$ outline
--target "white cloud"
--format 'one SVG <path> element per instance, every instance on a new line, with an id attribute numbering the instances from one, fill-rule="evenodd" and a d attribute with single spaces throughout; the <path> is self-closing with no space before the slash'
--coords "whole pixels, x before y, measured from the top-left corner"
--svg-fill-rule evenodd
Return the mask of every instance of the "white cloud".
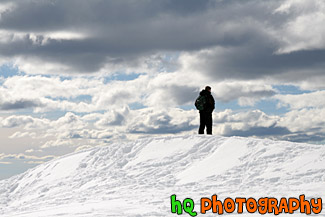
<path id="1" fill-rule="evenodd" d="M 283 115 L 268 115 L 263 112 L 258 110 L 243 112 L 233 111 L 229 109 L 215 114 L 214 117 L 214 128 L 213 130 L 214 134 L 229 136 L 233 135 L 244 136 L 252 136 L 282 140 L 289 140 L 301 142 L 325 142 L 324 132 L 325 133 L 324 125 L 325 115 L 325 108 L 303 108 L 305 109 L 293 110 L 288 112 Z"/>
<path id="2" fill-rule="evenodd" d="M 3 84 L 3 87 L 13 95 L 15 96 L 19 95 L 26 96 L 31 96 L 35 98 L 46 97 L 50 97 L 54 98 L 58 97 L 69 98 L 73 98 L 79 95 L 90 93 L 94 92 L 94 87 L 104 84 L 100 80 L 81 78 L 83 77 L 75 77 L 72 79 L 61 80 L 60 77 L 54 76 L 49 77 L 41 76 L 14 76 L 6 79 Z"/>
<path id="3" fill-rule="evenodd" d="M 13 115 L 6 118 L 5 118 L 1 121 L 1 125 L 2 127 L 6 127 L 11 128 L 11 127 L 28 126 L 29 124 L 33 124 L 35 119 L 33 117 L 29 116 L 21 116 Z"/>
<path id="4" fill-rule="evenodd" d="M 106 112 L 105 114 L 98 113 L 94 113 L 90 115 L 79 115 L 69 112 L 63 116 L 56 120 L 42 119 L 29 116 L 10 116 L 2 120 L 2 127 L 15 127 L 21 129 L 9 137 L 13 140 L 30 136 L 34 137 L 33 144 L 33 149 L 21 150 L 30 153 L 36 153 L 37 150 L 43 150 L 42 154 L 46 155 L 51 148 L 56 148 L 64 150 L 68 148 L 73 149 L 80 147 L 86 147 L 102 145 L 115 141 L 126 141 L 144 136 L 148 137 L 149 135 L 196 133 L 199 122 L 199 113 L 195 110 L 190 110 L 186 111 L 178 108 L 163 109 L 155 108 L 147 108 L 135 110 L 126 108 Z M 244 136 L 253 136 L 266 138 L 281 139 L 289 138 L 294 140 L 300 136 L 303 137 L 304 133 L 309 132 L 308 136 L 304 136 L 305 139 L 309 138 L 311 139 L 324 133 L 325 108 L 315 108 L 313 109 L 307 109 L 293 110 L 283 115 L 269 115 L 259 110 L 245 111 L 233 111 L 229 109 L 218 112 L 214 112 L 214 124 L 213 133 L 216 135 L 222 135 L 229 136 L 233 135 Z"/>
<path id="5" fill-rule="evenodd" d="M 193 130 L 197 126 L 193 122 L 198 115 L 197 111 L 194 110 L 186 111 L 177 108 L 163 109 L 147 108 L 130 112 L 131 119 L 128 121 L 127 128 L 127 132 L 133 134 L 151 134 L 155 135 L 160 134 L 176 134 L 185 131 Z"/>
<path id="6" fill-rule="evenodd" d="M 22 132 L 18 131 L 16 132 L 10 136 L 8 138 L 12 139 L 17 138 L 27 137 L 36 138 L 36 134 L 34 131 L 33 133 L 27 132 Z"/>
<path id="7" fill-rule="evenodd" d="M 1 14 L 4 12 L 9 11 L 13 9 L 15 5 L 13 2 L 1 2 L 0 5 L 0 21 L 1 19 Z"/>
<path id="8" fill-rule="evenodd" d="M 120 126 L 124 125 L 128 118 L 128 116 L 129 112 L 130 112 L 128 107 L 124 107 L 123 109 L 119 110 L 109 111 L 102 115 L 102 117 L 94 125 L 100 128 L 105 128 L 109 126 Z M 86 119 L 88 119 L 87 117 Z"/>
<path id="9" fill-rule="evenodd" d="M 43 160 L 47 161 L 52 159 L 56 157 L 57 156 L 52 155 L 40 156 L 28 155 L 20 153 L 18 154 L 3 154 L 0 156 L 0 160 L 10 160 L 14 159 L 19 160 L 23 160 L 27 161 L 32 160 Z"/>
<path id="10" fill-rule="evenodd" d="M 41 146 L 40 148 L 44 149 L 47 148 L 61 146 L 63 148 L 69 146 L 74 146 L 75 144 L 75 143 L 69 140 L 65 139 L 59 139 L 55 140 L 50 140 L 46 142 L 42 145 Z"/>
<path id="11" fill-rule="evenodd" d="M 325 123 L 325 109 L 323 108 L 306 108 L 298 110 L 293 110 L 285 114 L 285 115 L 281 120 L 280 124 L 282 125 L 280 126 L 285 126 L 293 132 L 308 133 L 312 135 L 316 133 L 316 134 L 320 134 L 324 135 L 325 131 L 324 127 Z"/>
<path id="12" fill-rule="evenodd" d="M 270 84 L 266 84 L 264 80 L 251 81 L 227 80 L 214 81 L 205 76 L 203 72 L 196 69 L 196 64 L 203 64 L 203 61 L 198 54 L 182 53 L 179 60 L 179 64 L 181 67 L 178 71 L 167 73 L 160 73 L 153 78 L 148 83 L 148 90 L 146 93 L 147 97 L 144 99 L 144 103 L 150 107 L 176 107 L 182 105 L 192 105 L 194 100 L 202 89 L 207 85 L 211 86 L 213 95 L 217 101 L 228 102 L 235 100 L 239 100 L 239 104 L 242 106 L 252 106 L 259 100 L 270 97 L 278 92 Z"/>
<path id="13" fill-rule="evenodd" d="M 270 97 L 277 92 L 272 86 L 259 81 L 255 82 L 247 81 L 237 81 L 209 82 L 204 79 L 194 79 L 200 74 L 194 73 L 189 77 L 187 71 L 181 69 L 180 71 L 167 73 L 160 73 L 155 76 L 143 75 L 133 80 L 104 82 L 104 77 L 80 77 L 78 76 L 67 79 L 55 76 L 48 77 L 40 76 L 15 76 L 4 79 L 0 95 L 0 109 L 5 110 L 33 109 L 34 113 L 42 113 L 52 111 L 62 111 L 83 112 L 87 113 L 106 110 L 114 110 L 129 106 L 135 103 L 151 107 L 174 108 L 183 105 L 192 105 L 201 88 L 208 84 L 212 87 L 212 91 L 217 101 L 227 102 L 238 99 L 241 106 L 252 106 L 257 101 L 266 97 Z"/>
<path id="14" fill-rule="evenodd" d="M 239 99 L 239 105 L 248 105 L 253 106 L 255 103 L 257 101 L 264 98 L 270 97 L 277 92 L 271 85 L 265 84 L 265 82 L 259 81 L 251 82 L 253 81 L 231 81 L 229 82 L 225 81 L 216 84 L 213 91 L 216 99 L 224 102 L 228 102 L 234 100 Z"/>
<path id="15" fill-rule="evenodd" d="M 52 40 L 79 40 L 84 39 L 88 36 L 79 32 L 60 31 L 50 32 L 27 32 L 8 30 L 0 30 L 0 42 L 3 43 L 10 43 L 22 41 L 28 39 L 33 45 L 42 46 L 46 45 L 48 43 Z M 0 9 L 0 14 L 1 12 L 1 7 Z"/>
<path id="16" fill-rule="evenodd" d="M 280 138 L 284 129 L 279 129 L 278 122 L 280 118 L 279 116 L 274 116 L 268 115 L 263 112 L 258 110 L 254 110 L 245 112 L 236 112 L 228 109 L 224 111 L 215 114 L 214 119 L 215 124 L 214 125 L 214 133 L 216 134 L 228 136 L 234 135 L 243 136 L 251 136 L 272 138 L 272 137 L 276 138 Z"/>
<path id="17" fill-rule="evenodd" d="M 278 105 L 279 106 L 288 106 L 292 109 L 314 108 L 325 108 L 325 100 L 324 102 L 325 95 L 325 91 L 316 91 L 309 93 L 298 94 L 292 95 L 294 94 L 282 95 L 278 95 L 274 96 L 274 98 L 279 100 L 280 101 Z"/>
<path id="18" fill-rule="evenodd" d="M 301 89 L 306 90 L 310 90 L 314 91 L 317 90 L 321 90 L 325 89 L 325 75 L 321 75 L 319 72 L 320 76 L 316 77 L 307 78 L 303 81 L 302 81 L 297 84 Z"/>
<path id="19" fill-rule="evenodd" d="M 51 126 L 57 128 L 57 127 L 61 127 L 65 129 L 81 129 L 84 127 L 84 123 L 80 118 L 80 117 L 73 113 L 69 112 L 67 112 L 64 116 L 52 122 L 51 121 Z"/>
<path id="20" fill-rule="evenodd" d="M 141 97 L 147 89 L 147 76 L 141 76 L 135 80 L 127 81 L 115 81 L 105 84 L 102 77 L 73 77 L 70 79 L 65 79 L 61 80 L 60 77 L 28 76 L 15 76 L 5 79 L 1 88 L 0 101 L 0 109 L 5 110 L 14 110 L 28 108 L 32 108 L 37 113 L 59 110 L 63 111 L 90 112 L 111 109 L 118 107 L 122 107 L 135 102 L 141 102 Z"/>
<path id="21" fill-rule="evenodd" d="M 279 37 L 283 44 L 281 48 L 276 52 L 280 54 L 287 53 L 302 50 L 325 49 L 325 38 L 323 37 L 325 34 L 325 28 L 323 24 L 325 23 L 325 2 L 321 0 L 312 0 L 308 1 L 296 0 L 287 0 L 274 12 L 280 13 L 284 13 L 289 14 L 294 16 L 288 22 L 284 24 L 280 33 L 278 33 Z"/>

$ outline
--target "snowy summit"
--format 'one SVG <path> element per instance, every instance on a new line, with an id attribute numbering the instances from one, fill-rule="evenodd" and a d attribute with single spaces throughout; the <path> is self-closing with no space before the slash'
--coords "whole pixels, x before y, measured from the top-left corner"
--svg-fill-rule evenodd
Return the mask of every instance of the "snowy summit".
<path id="1" fill-rule="evenodd" d="M 131 143 L 117 144 L 85 150 L 64 156 L 33 168 L 24 173 L 0 182 L 0 215 L 4 217 L 71 216 L 93 217 L 104 216 L 128 216 L 132 217 L 151 216 L 179 216 L 171 211 L 171 195 L 176 195 L 177 199 L 182 202 L 185 198 L 192 198 L 195 203 L 194 210 L 201 216 L 215 216 L 219 215 L 210 210 L 204 215 L 200 212 L 200 201 L 201 197 L 210 198 L 215 194 L 222 202 L 225 198 L 252 197 L 257 199 L 264 197 L 287 198 L 305 195 L 306 199 L 317 198 L 325 198 L 325 146 L 237 137 L 201 136 L 195 135 L 160 138 L 141 139 Z M 225 216 L 243 216 L 235 212 Z M 306 216 L 297 211 L 294 216 Z M 257 212 L 248 216 L 262 216 Z M 182 216 L 191 216 L 187 213 L 183 212 Z M 325 216 L 323 211 L 317 216 Z M 275 216 L 271 213 L 266 215 Z"/>

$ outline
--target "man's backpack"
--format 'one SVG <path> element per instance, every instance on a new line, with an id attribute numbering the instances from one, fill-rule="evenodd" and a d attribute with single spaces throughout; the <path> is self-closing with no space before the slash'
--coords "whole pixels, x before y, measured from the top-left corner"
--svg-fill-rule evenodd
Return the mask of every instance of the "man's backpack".
<path id="1" fill-rule="evenodd" d="M 196 99 L 195 103 L 195 107 L 198 108 L 196 109 L 201 111 L 204 110 L 206 102 L 206 96 L 202 95 L 201 95 Z"/>

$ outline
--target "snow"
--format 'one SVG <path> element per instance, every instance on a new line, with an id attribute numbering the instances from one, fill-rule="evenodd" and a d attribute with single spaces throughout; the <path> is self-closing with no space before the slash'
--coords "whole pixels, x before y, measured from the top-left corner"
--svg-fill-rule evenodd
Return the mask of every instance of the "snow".
<path id="1" fill-rule="evenodd" d="M 239 140 L 232 140 L 225 142 L 221 145 L 210 155 L 204 159 L 200 161 L 193 163 L 193 165 L 177 175 L 178 180 L 179 178 L 178 184 L 183 184 L 192 182 L 196 182 L 200 180 L 204 179 L 210 176 L 215 176 L 219 175 L 232 168 L 240 164 L 240 157 L 244 157 L 247 152 L 247 146 L 243 141 Z M 193 174 L 197 174 L 194 177 Z"/>
<path id="2" fill-rule="evenodd" d="M 242 197 L 278 197 L 299 197 L 302 193 L 308 198 L 324 198 L 325 190 L 325 146 L 248 138 L 193 135 L 158 138 L 142 139 L 128 143 L 118 143 L 103 147 L 98 147 L 70 154 L 40 165 L 21 174 L 0 182 L 0 216 L 7 217 L 50 216 L 131 216 L 135 217 L 150 216 L 178 216 L 171 213 L 170 196 L 176 193 L 178 201 L 191 197 L 195 202 L 195 209 L 199 216 L 217 216 L 209 210 L 205 215 L 199 213 L 200 197 L 210 197 L 216 193 L 219 199 Z M 235 212 L 225 216 L 239 216 Z M 297 212 L 293 216 L 306 216 Z M 248 216 L 262 216 L 257 213 Z M 317 216 L 325 216 L 323 211 Z M 182 216 L 190 216 L 185 212 Z M 272 213 L 265 216 L 274 216 Z"/>

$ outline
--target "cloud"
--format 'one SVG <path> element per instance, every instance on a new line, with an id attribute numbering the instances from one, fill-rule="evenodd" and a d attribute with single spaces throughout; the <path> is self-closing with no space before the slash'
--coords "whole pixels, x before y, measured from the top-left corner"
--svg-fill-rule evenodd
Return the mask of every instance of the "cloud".
<path id="1" fill-rule="evenodd" d="M 278 106 L 282 106 L 286 107 L 287 106 L 293 109 L 316 108 L 325 108 L 325 103 L 323 99 L 324 99 L 325 95 L 325 91 L 316 91 L 314 92 L 301 94 L 297 94 L 293 95 L 293 94 L 282 95 L 278 95 L 274 96 L 274 98 L 279 100 L 279 102 Z"/>
<path id="2" fill-rule="evenodd" d="M 1 119 L 1 126 L 7 128 L 20 128 L 16 133 L 11 134 L 10 139 L 16 139 L 26 137 L 31 137 L 35 139 L 45 139 L 49 140 L 39 145 L 45 148 L 60 146 L 72 146 L 101 144 L 118 139 L 120 135 L 124 135 L 128 138 L 132 138 L 136 135 L 147 134 L 163 134 L 189 132 L 194 130 L 199 123 L 197 112 L 193 110 L 184 111 L 176 107 L 183 105 L 191 105 L 200 90 L 199 84 L 207 82 L 204 77 L 200 78 L 200 74 L 193 72 L 190 79 L 185 68 L 178 72 L 170 72 L 160 73 L 152 78 L 148 75 L 138 77 L 133 80 L 104 82 L 103 77 L 72 77 L 66 80 L 60 77 L 26 76 L 13 76 L 3 80 L 2 92 L 14 98 L 19 97 L 28 99 L 32 96 L 44 104 L 47 110 L 54 110 L 71 111 L 55 120 L 33 117 L 29 115 L 12 115 Z M 270 85 L 262 81 L 241 81 L 230 80 L 218 82 L 211 82 L 214 96 L 217 101 L 228 102 L 235 100 L 242 106 L 253 106 L 259 99 L 277 99 L 280 106 L 289 106 L 293 111 L 281 117 L 273 117 L 261 112 L 238 113 L 218 112 L 215 118 L 215 133 L 222 135 L 239 135 L 258 134 L 280 138 L 283 134 L 292 135 L 299 132 L 299 126 L 308 124 L 306 130 L 313 131 L 312 136 L 322 131 L 315 130 L 308 119 L 313 120 L 314 113 L 310 112 L 306 113 L 304 121 L 292 125 L 289 118 L 300 119 L 298 113 L 295 117 L 291 117 L 295 110 L 307 108 L 317 108 L 322 110 L 324 106 L 322 105 L 323 91 L 316 91 L 299 95 L 282 95 Z M 148 106 L 148 108 L 130 109 L 131 103 L 138 103 Z M 44 112 L 44 107 L 34 108 L 34 112 Z M 84 115 L 76 115 L 81 111 L 85 111 Z"/>
<path id="3" fill-rule="evenodd" d="M 325 131 L 323 127 L 324 125 L 325 109 L 323 108 L 303 108 L 305 109 L 294 110 L 287 112 L 281 121 L 281 126 L 286 126 L 293 132 L 298 132 L 303 133 L 308 132 L 312 134 L 315 132 L 324 133 L 325 133 Z"/>
<path id="4" fill-rule="evenodd" d="M 198 115 L 195 110 L 187 111 L 183 111 L 179 109 L 170 109 L 170 111 L 159 110 L 149 109 L 144 109 L 133 112 L 133 119 L 129 123 L 127 127 L 127 132 L 133 134 L 175 134 L 192 130 L 197 128 L 197 124 L 193 122 Z"/>
<path id="5" fill-rule="evenodd" d="M 324 37 L 322 37 L 325 33 L 325 29 L 322 24 L 325 22 L 325 5 L 324 1 L 318 0 L 311 1 L 291 0 L 287 0 L 274 12 L 281 13 L 289 15 L 293 17 L 289 22 L 285 23 L 279 34 L 282 39 L 283 44 L 277 53 L 287 53 L 302 50 L 325 49 L 325 41 Z"/>
<path id="6" fill-rule="evenodd" d="M 122 107 L 137 102 L 141 102 L 141 96 L 145 93 L 148 80 L 148 76 L 140 76 L 134 80 L 105 82 L 103 76 L 95 77 L 73 77 L 69 79 L 65 79 L 61 77 L 54 76 L 49 77 L 41 76 L 11 76 L 13 77 L 4 78 L 2 86 L 0 88 L 0 109 L 5 110 L 14 110 L 31 108 L 36 113 L 41 113 L 60 110 L 62 111 L 89 112 L 111 109 L 118 107 Z"/>
<path id="7" fill-rule="evenodd" d="M 73 76 L 68 79 L 58 76 L 41 76 L 30 75 L 21 76 L 17 75 L 3 79 L 3 84 L 0 88 L 0 109 L 15 111 L 19 109 L 32 109 L 34 113 L 42 113 L 58 111 L 62 111 L 81 112 L 86 113 L 119 109 L 136 104 L 142 107 L 148 107 L 175 108 L 186 105 L 192 105 L 201 88 L 208 84 L 212 87 L 212 91 L 216 101 L 227 102 L 238 100 L 240 106 L 252 106 L 258 101 L 264 98 L 270 97 L 277 92 L 271 85 L 266 84 L 261 81 L 232 81 L 210 82 L 197 72 L 193 72 L 189 78 L 186 68 L 180 71 L 174 72 L 162 72 L 154 76 L 148 75 L 142 75 L 131 80 L 120 81 L 114 80 L 106 82 L 107 77 L 101 76 Z"/>
<path id="8" fill-rule="evenodd" d="M 151 86 L 149 87 L 151 91 L 147 92 L 148 96 L 144 101 L 145 105 L 156 107 L 167 107 L 165 108 L 175 107 L 188 104 L 190 103 L 192 104 L 198 93 L 198 88 L 184 85 L 175 85 L 166 83 L 162 83 L 155 87 Z"/>
<path id="9" fill-rule="evenodd" d="M 212 93 L 215 99 L 220 102 L 228 102 L 238 100 L 240 106 L 253 106 L 258 101 L 262 99 L 271 97 L 277 93 L 277 90 L 263 80 L 251 81 L 241 81 L 233 80 L 215 81 L 207 79 L 201 72 L 189 69 L 185 67 L 176 72 L 160 73 L 148 81 L 148 91 L 145 92 L 145 97 L 143 100 L 144 104 L 150 107 L 155 107 L 155 106 L 167 108 L 185 105 L 193 105 L 194 100 L 202 89 L 207 85 L 212 86 Z"/>
<path id="10" fill-rule="evenodd" d="M 256 136 L 261 137 L 272 136 L 276 136 L 287 135 L 291 133 L 287 128 L 283 127 L 269 126 L 271 127 L 250 127 L 249 129 L 245 130 L 237 130 L 229 131 L 224 134 L 226 136 L 236 136 L 247 137 Z"/>
<path id="11" fill-rule="evenodd" d="M 13 139 L 18 138 L 29 137 L 36 138 L 36 134 L 34 131 L 33 133 L 27 132 L 16 131 L 15 133 L 8 137 L 8 138 Z"/>
<path id="12" fill-rule="evenodd" d="M 0 105 L 0 110 L 12 110 L 23 109 L 30 108 L 41 107 L 43 106 L 41 102 L 37 100 L 31 100 L 19 99 L 21 100 L 17 100 L 9 102 L 1 102 Z"/>
<path id="13" fill-rule="evenodd" d="M 1 13 L 0 29 L 10 36 L 6 42 L 0 44 L 1 54 L 6 57 L 16 57 L 21 68 L 28 70 L 27 64 L 37 66 L 49 65 L 48 72 L 54 71 L 56 65 L 59 72 L 93 72 L 100 71 L 107 63 L 114 65 L 122 62 L 126 66 L 131 62 L 136 65 L 152 54 L 166 51 L 187 52 L 211 49 L 217 46 L 226 54 L 222 61 L 217 62 L 226 65 L 220 69 L 228 69 L 226 58 L 233 56 L 232 62 L 242 62 L 238 66 L 249 65 L 254 59 L 257 64 L 254 71 L 243 73 L 228 71 L 223 73 L 234 73 L 241 78 L 245 73 L 253 79 L 257 74 L 258 64 L 267 63 L 268 67 L 272 68 L 274 62 L 281 61 L 282 58 L 273 57 L 273 53 L 282 46 L 281 40 L 291 41 L 287 39 L 280 39 L 274 35 L 277 30 L 283 27 L 279 23 L 279 15 L 273 12 L 279 13 L 281 6 L 278 1 L 271 2 L 241 1 L 185 1 L 149 1 L 139 1 L 135 2 L 129 1 L 70 1 L 64 2 L 42 1 L 29 1 L 14 2 L 15 6 L 11 10 Z M 296 17 L 287 15 L 281 15 L 285 25 Z M 246 51 L 251 51 L 249 55 L 242 56 Z M 22 57 L 26 57 L 25 62 L 21 61 Z M 78 14 L 74 9 L 78 7 Z M 256 46 L 252 46 L 252 42 L 256 43 Z"/>
<path id="14" fill-rule="evenodd" d="M 0 161 L 5 160 L 7 161 L 15 159 L 18 160 L 23 160 L 28 161 L 33 160 L 42 161 L 42 162 L 51 160 L 52 159 L 56 157 L 54 155 L 40 156 L 26 155 L 21 153 L 19 154 L 2 154 L 0 157 Z"/>
<path id="15" fill-rule="evenodd" d="M 137 60 L 139 55 L 146 56 L 160 49 L 169 50 L 185 49 L 203 46 L 207 43 L 203 34 L 188 34 L 180 30 L 184 26 L 190 27 L 194 21 L 202 20 L 190 19 L 188 15 L 201 17 L 200 13 L 209 9 L 208 5 L 213 6 L 213 1 L 189 1 L 185 2 L 163 1 L 153 1 L 149 3 L 145 1 L 120 1 L 116 2 L 108 1 L 72 1 L 64 2 L 42 1 L 14 2 L 15 6 L 10 11 L 6 11 L 1 14 L 0 27 L 4 35 L 8 36 L 6 41 L 0 44 L 2 56 L 16 58 L 20 68 L 32 73 L 29 66 L 43 63 L 40 67 L 47 70 L 47 72 L 97 72 L 108 63 L 114 65 L 122 62 L 126 65 L 139 64 Z M 184 40 L 184 35 L 191 36 L 190 40 Z M 178 19 L 180 22 L 170 22 Z M 208 27 L 201 25 L 204 30 Z M 78 14 L 74 9 L 78 7 Z M 149 28 L 152 31 L 143 31 Z M 198 39 L 198 43 L 192 43 Z M 44 63 L 48 67 L 44 68 Z M 56 71 L 54 66 L 58 66 Z M 20 60 L 24 58 L 25 62 Z"/>
<path id="16" fill-rule="evenodd" d="M 109 74 L 123 71 L 144 72 L 157 72 L 167 62 L 163 59 L 156 58 L 169 52 L 170 55 L 179 54 L 172 70 L 178 73 L 181 68 L 186 68 L 190 71 L 198 71 L 214 81 L 229 79 L 241 80 L 270 79 L 277 82 L 298 82 L 322 75 L 324 66 L 324 41 L 322 37 L 324 29 L 322 25 L 324 18 L 324 3 L 319 0 L 305 2 L 296 0 L 280 1 L 214 1 L 210 0 L 200 1 L 149 1 L 74 1 L 34 1 L 29 0 L 22 2 L 12 1 L 13 7 L 1 13 L 0 30 L 4 41 L 0 45 L 0 55 L 4 58 L 13 60 L 19 69 L 28 73 L 61 74 L 72 74 L 97 72 Z M 243 104 L 253 104 L 252 101 L 241 99 Z"/>
<path id="17" fill-rule="evenodd" d="M 259 110 L 247 111 L 248 112 L 233 111 L 229 109 L 219 112 L 214 115 L 214 127 L 213 131 L 215 134 L 227 136 L 255 136 L 261 138 L 268 138 L 280 140 L 288 140 L 296 142 L 325 142 L 324 132 L 325 133 L 324 127 L 325 108 L 311 108 L 307 109 L 304 109 L 290 111 L 282 115 L 269 115 Z"/>
<path id="18" fill-rule="evenodd" d="M 248 105 L 253 106 L 255 102 L 261 99 L 270 97 L 276 94 L 278 92 L 270 85 L 268 85 L 263 82 L 251 82 L 239 81 L 233 82 L 235 81 L 225 82 L 216 83 L 213 90 L 216 100 L 224 102 L 227 102 L 238 99 L 239 105 L 244 106 Z"/>
<path id="19" fill-rule="evenodd" d="M 306 78 L 306 80 L 302 81 L 297 84 L 301 89 L 306 90 L 321 90 L 325 89 L 325 82 L 324 84 L 325 79 L 325 75 L 321 75 L 321 72 L 320 75 L 317 77 Z"/>
<path id="20" fill-rule="evenodd" d="M 45 155 L 54 148 L 65 150 L 69 149 L 74 150 L 79 147 L 87 147 L 106 144 L 118 141 L 126 141 L 144 136 L 170 134 L 186 134 L 196 132 L 199 124 L 199 116 L 197 110 L 184 110 L 177 108 L 164 109 L 154 108 L 145 108 L 134 110 L 127 108 L 109 111 L 105 113 L 79 114 L 68 112 L 63 116 L 56 120 L 19 115 L 13 115 L 3 119 L 0 126 L 7 128 L 17 128 L 17 131 L 10 136 L 10 140 L 17 140 L 21 138 L 32 137 L 33 141 L 33 153 L 36 150 L 43 150 L 42 154 Z M 324 108 L 311 108 L 290 111 L 282 115 L 269 115 L 259 110 L 243 111 L 235 111 L 228 109 L 214 113 L 213 133 L 216 135 L 231 136 L 254 136 L 262 138 L 282 139 L 294 141 L 321 141 L 325 132 L 323 127 L 325 118 L 325 112 Z"/>
<path id="21" fill-rule="evenodd" d="M 95 125 L 99 127 L 116 126 L 121 126 L 126 123 L 125 122 L 128 117 L 129 112 L 130 112 L 128 107 L 122 108 L 124 109 L 120 111 L 114 110 L 115 111 L 110 111 L 104 114 L 95 124 Z"/>
<path id="22" fill-rule="evenodd" d="M 18 128 L 10 137 L 11 140 L 16 140 L 20 138 L 32 137 L 34 146 L 44 149 L 52 147 L 71 147 L 100 145 L 105 143 L 123 139 L 128 140 L 129 138 L 142 136 L 139 134 L 161 134 L 186 132 L 197 127 L 198 117 L 197 112 L 193 110 L 185 111 L 176 108 L 167 110 L 161 109 L 147 109 L 131 110 L 126 107 L 121 109 L 109 111 L 103 114 L 99 113 L 94 113 L 91 115 L 79 115 L 69 112 L 56 120 L 52 120 L 44 118 L 36 118 L 29 116 L 19 115 L 21 116 L 12 115 L 2 120 L 1 126 L 7 128 Z"/>
<path id="23" fill-rule="evenodd" d="M 31 97 L 32 96 L 36 98 L 42 97 L 61 98 L 66 99 L 70 98 L 70 99 L 83 94 L 92 93 L 94 86 L 102 85 L 102 81 L 94 79 L 90 80 L 85 78 L 81 78 L 75 77 L 72 79 L 64 79 L 57 76 L 48 77 L 42 76 L 12 76 L 4 80 L 3 85 L 4 91 L 10 91 L 10 95 L 17 97 L 18 95 L 26 97 L 27 96 Z"/>
<path id="24" fill-rule="evenodd" d="M 322 69 L 324 68 L 325 63 L 322 57 L 325 55 L 325 50 L 306 50 L 285 54 L 274 54 L 275 48 L 270 45 L 264 37 L 262 37 L 250 43 L 234 48 L 230 48 L 216 47 L 201 51 L 188 54 L 183 57 L 188 59 L 188 61 L 182 61 L 187 64 L 186 68 L 190 71 L 199 71 L 212 80 L 221 81 L 229 79 L 236 80 L 258 80 L 262 79 L 272 81 L 275 85 L 276 83 L 289 82 L 296 83 L 304 80 L 323 75 Z"/>
<path id="25" fill-rule="evenodd" d="M 235 112 L 229 109 L 222 112 L 218 113 L 214 116 L 215 128 L 215 133 L 220 134 L 226 136 L 254 136 L 262 138 L 275 138 L 279 139 L 283 137 L 292 134 L 285 125 L 281 125 L 281 118 L 278 116 L 270 116 L 259 110 L 255 110 L 246 112 Z"/>
<path id="26" fill-rule="evenodd" d="M 19 116 L 13 115 L 3 119 L 0 126 L 9 128 L 23 126 L 31 124 L 33 124 L 35 120 L 33 117 L 29 116 Z"/>

